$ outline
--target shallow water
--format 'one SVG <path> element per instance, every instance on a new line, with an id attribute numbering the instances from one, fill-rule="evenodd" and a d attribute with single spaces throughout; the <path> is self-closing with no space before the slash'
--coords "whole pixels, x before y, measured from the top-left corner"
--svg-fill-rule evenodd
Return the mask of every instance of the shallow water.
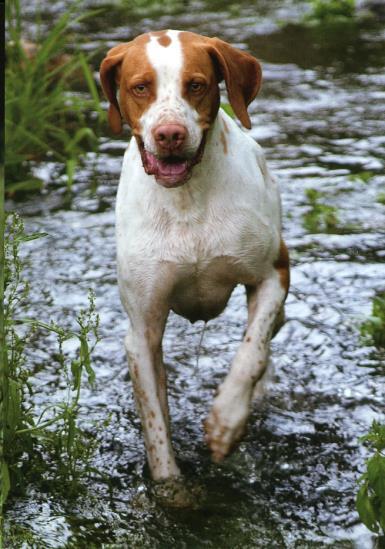
<path id="1" fill-rule="evenodd" d="M 354 499 L 367 451 L 357 442 L 375 417 L 384 419 L 385 386 L 384 355 L 360 341 L 359 324 L 370 312 L 373 295 L 385 288 L 385 208 L 376 198 L 385 190 L 383 172 L 385 145 L 383 113 L 384 99 L 384 25 L 366 24 L 320 31 L 276 24 L 280 20 L 293 20 L 302 15 L 301 2 L 257 2 L 252 6 L 239 4 L 236 17 L 219 4 L 214 12 L 201 7 L 200 13 L 130 22 L 112 8 L 105 17 L 83 24 L 82 30 L 89 39 L 83 48 L 101 47 L 101 51 L 146 30 L 165 27 L 184 28 L 220 37 L 246 48 L 263 61 L 264 90 L 251 107 L 253 135 L 265 149 L 269 165 L 280 183 L 284 216 L 284 237 L 291 252 L 292 284 L 286 307 L 287 321 L 272 343 L 270 384 L 266 398 L 253 408 L 247 435 L 237 451 L 220 466 L 212 464 L 203 440 L 202 426 L 217 387 L 227 371 L 243 333 L 246 316 L 244 293 L 237 287 L 225 312 L 207 325 L 198 354 L 203 323 L 192 324 L 171 314 L 164 344 L 168 374 L 174 445 L 185 475 L 200 482 L 206 497 L 198 510 L 180 511 L 161 508 L 152 497 L 139 424 L 135 411 L 123 348 L 126 320 L 121 307 L 116 285 L 114 231 L 114 199 L 126 140 L 103 138 L 101 156 L 90 155 L 86 166 L 79 171 L 71 202 L 55 183 L 57 165 L 37 166 L 37 171 L 52 180 L 50 193 L 10 205 L 22 212 L 28 229 L 48 232 L 50 236 L 24 245 L 31 285 L 31 310 L 37 318 L 72 323 L 75 311 L 86 304 L 87 288 L 95 289 L 103 339 L 94 353 L 97 388 L 85 390 L 82 397 L 83 423 L 111 415 L 110 423 L 103 433 L 94 464 L 109 477 L 109 483 L 89 482 L 87 494 L 72 502 L 29 486 L 25 496 L 9 501 L 8 521 L 30 531 L 35 542 L 14 541 L 12 547 L 188 547 L 242 548 L 373 547 L 370 533 L 358 522 Z M 39 370 L 37 402 L 42 405 L 60 396 L 57 371 L 46 341 L 40 341 L 27 353 L 30 366 Z M 325 202 L 338 208 L 339 222 L 333 231 L 308 233 L 304 225 L 309 206 L 305 191 L 310 187 L 325 193 Z M 350 176 L 365 171 L 373 172 L 367 184 Z"/>

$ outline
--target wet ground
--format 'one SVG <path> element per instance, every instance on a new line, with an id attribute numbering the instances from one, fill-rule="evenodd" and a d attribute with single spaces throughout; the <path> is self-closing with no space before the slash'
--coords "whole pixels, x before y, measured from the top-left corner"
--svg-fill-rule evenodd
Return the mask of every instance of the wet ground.
<path id="1" fill-rule="evenodd" d="M 58 185 L 55 165 L 38 166 L 39 173 L 52 180 L 49 193 L 17 203 L 29 230 L 46 231 L 50 236 L 24 245 L 31 288 L 31 309 L 38 318 L 70 323 L 75 311 L 86 304 L 87 288 L 95 289 L 103 339 L 94 353 L 97 388 L 84 390 L 82 401 L 84 422 L 112 416 L 109 426 L 102 433 L 94 464 L 108 475 L 109 483 L 90 481 L 87 493 L 74 501 L 29 487 L 25 496 L 9 502 L 8 520 L 31 533 L 30 542 L 14 542 L 14 547 L 257 548 L 372 547 L 371 534 L 359 523 L 355 508 L 356 481 L 362 471 L 367 450 L 357 441 L 375 417 L 384 419 L 385 386 L 384 355 L 361 341 L 358 325 L 370 313 L 372 297 L 385 288 L 385 207 L 377 198 L 384 191 L 383 162 L 385 154 L 384 94 L 384 26 L 376 22 L 319 30 L 294 25 L 282 26 L 282 21 L 295 21 L 303 15 L 302 2 L 259 2 L 226 9 L 222 6 L 162 18 L 132 21 L 116 10 L 82 25 L 83 33 L 90 37 L 84 49 L 102 47 L 100 51 L 149 29 L 175 27 L 218 36 L 247 49 L 263 61 L 264 89 L 251 109 L 253 127 L 251 133 L 265 149 L 268 161 L 281 186 L 284 216 L 284 235 L 292 257 L 292 284 L 287 303 L 287 322 L 272 343 L 272 375 L 267 397 L 253 409 L 246 438 L 235 453 L 220 466 L 212 464 L 203 440 L 202 423 L 208 412 L 216 386 L 223 378 L 242 336 L 246 315 L 243 289 L 236 289 L 225 312 L 207 325 L 199 351 L 203 324 L 192 324 L 171 314 L 164 339 L 174 444 L 186 477 L 198 480 L 207 495 L 198 510 L 180 511 L 161 508 L 152 497 L 139 424 L 135 410 L 123 349 L 126 321 L 118 296 L 115 271 L 114 200 L 126 140 L 103 138 L 100 156 L 91 155 L 85 167 L 80 169 L 71 202 Z M 43 405 L 59 395 L 57 368 L 45 340 L 29 351 L 29 366 L 38 369 L 39 402 Z M 325 194 L 320 201 L 338 209 L 338 222 L 327 230 L 309 223 L 310 208 L 306 189 L 316 189 Z"/>

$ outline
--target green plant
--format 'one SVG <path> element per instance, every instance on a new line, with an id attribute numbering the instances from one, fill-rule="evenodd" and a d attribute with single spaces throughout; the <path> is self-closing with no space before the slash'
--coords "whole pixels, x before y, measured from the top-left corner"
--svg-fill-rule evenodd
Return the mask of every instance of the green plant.
<path id="1" fill-rule="evenodd" d="M 31 174 L 31 161 L 39 161 L 48 158 L 64 165 L 67 185 L 72 186 L 75 169 L 80 157 L 88 150 L 97 148 L 97 139 L 86 114 L 92 110 L 97 111 L 99 121 L 104 117 L 99 101 L 98 94 L 91 71 L 83 54 L 79 53 L 70 56 L 63 54 L 68 37 L 70 21 L 77 23 L 91 14 L 75 18 L 70 11 L 61 16 L 39 45 L 25 42 L 21 17 L 20 0 L 10 0 L 6 5 L 6 16 L 7 32 L 9 39 L 6 44 L 7 62 L 5 73 L 6 80 L 5 111 L 5 138 L 7 150 L 5 161 L 6 175 L 6 192 L 11 193 L 40 188 L 43 182 Z M 74 78 L 78 78 L 87 85 L 87 93 L 74 93 L 71 88 Z"/>
<path id="2" fill-rule="evenodd" d="M 359 480 L 360 486 L 356 500 L 356 507 L 361 520 L 367 528 L 374 532 L 379 533 L 383 536 L 385 535 L 385 424 L 374 421 L 368 434 L 360 438 L 360 440 L 369 444 L 374 453 L 366 462 L 366 470 Z M 382 541 L 385 541 L 383 537 Z"/>
<path id="3" fill-rule="evenodd" d="M 350 175 L 349 178 L 351 181 L 360 182 L 365 184 L 369 182 L 372 178 L 374 174 L 372 171 L 364 171 L 354 174 Z"/>
<path id="4" fill-rule="evenodd" d="M 321 201 L 324 195 L 315 189 L 306 189 L 305 193 L 309 204 L 309 210 L 305 214 L 303 223 L 305 228 L 310 232 L 316 232 L 331 231 L 335 229 L 339 222 L 338 215 L 338 211 L 336 207 L 325 204 Z"/>
<path id="5" fill-rule="evenodd" d="M 317 24 L 325 24 L 347 22 L 351 21 L 355 16 L 355 0 L 310 0 L 311 10 L 304 18 L 305 21 Z"/>
<path id="6" fill-rule="evenodd" d="M 235 119 L 235 115 L 232 106 L 228 103 L 221 103 L 220 106 L 226 113 L 229 116 L 234 119 Z"/>
<path id="7" fill-rule="evenodd" d="M 377 195 L 377 202 L 379 202 L 381 204 L 385 205 L 385 193 L 382 192 Z"/>
<path id="8" fill-rule="evenodd" d="M 90 293 L 88 309 L 80 311 L 76 319 L 78 328 L 74 330 L 61 327 L 52 322 L 48 324 L 38 319 L 17 317 L 23 312 L 27 312 L 26 303 L 29 291 L 28 283 L 22 279 L 23 263 L 19 256 L 19 246 L 28 241 L 45 236 L 45 234 L 26 234 L 21 219 L 15 214 L 8 218 L 5 237 L 4 287 L 4 377 L 2 398 L 3 408 L 3 449 L 1 468 L 2 473 L 1 484 L 2 494 L 1 505 L 5 503 L 9 492 L 17 492 L 27 483 L 32 473 L 54 477 L 68 489 L 75 488 L 80 477 L 91 472 L 90 461 L 96 444 L 94 436 L 88 434 L 79 427 L 79 403 L 83 372 L 87 374 L 89 383 L 94 383 L 95 376 L 91 364 L 90 356 L 99 339 L 98 334 L 99 318 L 95 311 L 94 296 Z M 32 338 L 41 337 L 46 332 L 57 335 L 58 349 L 55 356 L 59 365 L 58 376 L 64 376 L 67 388 L 66 398 L 39 411 L 35 410 L 34 399 L 36 390 L 33 382 L 33 372 L 26 364 L 25 347 Z M 78 343 L 74 357 L 63 351 L 63 343 L 69 339 L 76 339 Z"/>
<path id="9" fill-rule="evenodd" d="M 377 347 L 381 348 L 385 348 L 385 291 L 373 298 L 372 307 L 372 313 L 366 321 L 361 324 L 361 334 L 367 342 L 373 344 Z"/>

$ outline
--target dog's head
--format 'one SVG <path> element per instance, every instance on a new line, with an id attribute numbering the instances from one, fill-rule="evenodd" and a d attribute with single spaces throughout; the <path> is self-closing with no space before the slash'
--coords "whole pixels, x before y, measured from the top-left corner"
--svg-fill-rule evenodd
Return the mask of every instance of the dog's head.
<path id="1" fill-rule="evenodd" d="M 132 41 L 112 48 L 101 63 L 100 74 L 103 90 L 109 102 L 109 123 L 115 134 L 122 130 L 122 116 L 127 120 L 137 141 L 145 171 L 155 176 L 157 182 L 166 187 L 175 187 L 183 184 L 189 179 L 193 166 L 199 162 L 203 154 L 207 131 L 217 115 L 220 102 L 218 83 L 224 78 L 230 102 L 235 114 L 246 128 L 251 128 L 247 107 L 257 94 L 261 83 L 261 69 L 258 61 L 248 54 L 233 47 L 217 38 L 208 38 L 189 32 L 168 30 L 143 34 Z M 119 103 L 116 95 L 119 89 Z"/>

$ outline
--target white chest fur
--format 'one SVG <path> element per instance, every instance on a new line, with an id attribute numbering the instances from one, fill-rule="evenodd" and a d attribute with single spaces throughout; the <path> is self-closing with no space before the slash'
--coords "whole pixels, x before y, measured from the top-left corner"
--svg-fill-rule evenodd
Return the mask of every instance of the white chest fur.
<path id="1" fill-rule="evenodd" d="M 280 218 L 280 205 L 276 187 L 267 170 L 262 152 L 259 146 L 237 127 L 235 123 L 222 110 L 210 134 L 202 162 L 194 168 L 192 179 L 184 186 L 173 189 L 166 189 L 158 185 L 153 177 L 146 175 L 142 167 L 139 153 L 134 139 L 125 153 L 117 200 L 117 242 L 119 263 L 134 262 L 171 262 L 179 264 L 191 264 L 209 261 L 217 257 L 230 256 L 246 266 L 256 267 L 255 262 L 264 262 L 269 254 L 276 254 L 279 246 Z M 224 153 L 219 133 L 224 131 L 226 126 L 227 154 Z"/>

